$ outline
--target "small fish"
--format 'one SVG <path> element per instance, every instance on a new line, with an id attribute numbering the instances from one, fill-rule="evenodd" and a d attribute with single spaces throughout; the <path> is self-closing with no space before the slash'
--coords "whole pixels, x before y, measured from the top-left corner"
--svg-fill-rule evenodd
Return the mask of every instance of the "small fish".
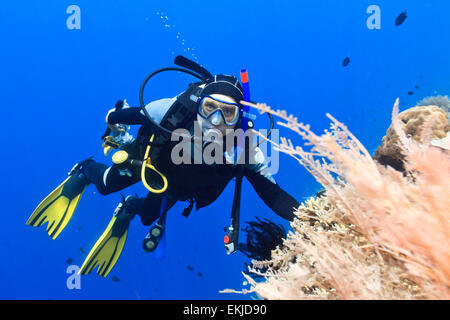
<path id="1" fill-rule="evenodd" d="M 395 21 L 395 24 L 396 26 L 400 26 L 405 21 L 408 16 L 407 15 L 407 11 L 403 11 L 405 12 L 400 13 L 397 17 Z"/>
<path id="2" fill-rule="evenodd" d="M 114 282 L 120 282 L 120 279 L 116 276 L 112 276 L 111 280 Z"/>
<path id="3" fill-rule="evenodd" d="M 316 193 L 316 197 L 322 197 L 326 195 L 326 191 L 327 190 L 323 189 L 321 190 Z"/>
<path id="4" fill-rule="evenodd" d="M 420 86 L 416 85 L 414 86 L 416 90 L 420 88 L 418 87 Z"/>
<path id="5" fill-rule="evenodd" d="M 66 263 L 70 265 L 71 264 L 73 263 L 73 259 L 72 258 L 68 258 L 66 261 Z"/>
<path id="6" fill-rule="evenodd" d="M 201 272 L 197 272 L 197 274 L 199 277 L 203 277 L 203 274 Z"/>
<path id="7" fill-rule="evenodd" d="M 84 249 L 81 247 L 79 249 L 80 252 L 85 253 Z"/>
<path id="8" fill-rule="evenodd" d="M 345 68 L 346 67 L 348 66 L 350 62 L 350 58 L 348 57 L 347 57 L 343 60 L 342 64 Z"/>
<path id="9" fill-rule="evenodd" d="M 194 269 L 192 266 L 188 265 L 187 264 L 187 268 L 189 271 L 193 271 Z"/>
<path id="10" fill-rule="evenodd" d="M 409 95 L 413 95 L 415 93 L 413 91 L 409 91 L 408 94 Z"/>

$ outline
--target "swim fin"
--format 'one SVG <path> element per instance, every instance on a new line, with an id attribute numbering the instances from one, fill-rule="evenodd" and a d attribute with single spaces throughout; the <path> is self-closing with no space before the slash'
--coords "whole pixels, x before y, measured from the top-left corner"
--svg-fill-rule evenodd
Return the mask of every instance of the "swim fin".
<path id="1" fill-rule="evenodd" d="M 79 275 L 87 275 L 98 265 L 97 273 L 105 278 L 115 265 L 121 254 L 127 238 L 129 224 L 134 216 L 134 214 L 128 213 L 126 209 L 126 202 L 135 197 L 128 196 L 124 201 L 120 203 L 106 229 L 91 250 L 84 262 L 79 271 Z"/>
<path id="2" fill-rule="evenodd" d="M 29 218 L 26 224 L 35 227 L 39 227 L 48 221 L 47 232 L 52 239 L 56 239 L 61 232 L 66 226 L 73 214 L 85 189 L 89 182 L 81 172 L 81 167 L 84 162 L 75 165 L 69 174 L 69 177 L 62 183 L 41 202 Z"/>

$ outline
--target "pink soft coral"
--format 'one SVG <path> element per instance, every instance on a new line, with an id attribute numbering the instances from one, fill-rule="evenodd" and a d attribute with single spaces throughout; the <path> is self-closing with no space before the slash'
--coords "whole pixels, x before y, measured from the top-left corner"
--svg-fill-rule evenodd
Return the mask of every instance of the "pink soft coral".
<path id="1" fill-rule="evenodd" d="M 398 122 L 398 99 L 393 111 L 393 126 L 399 136 L 401 146 L 406 157 L 405 166 L 407 174 L 403 174 L 389 167 L 382 166 L 375 161 L 364 147 L 341 122 L 328 115 L 332 122 L 330 130 L 319 136 L 313 133 L 308 126 L 298 123 L 297 119 L 279 110 L 275 111 L 263 104 L 248 104 L 262 111 L 271 113 L 286 121 L 278 123 L 297 132 L 311 148 L 308 152 L 301 147 L 295 147 L 290 140 L 283 139 L 278 149 L 296 158 L 326 189 L 326 197 L 307 200 L 296 212 L 298 218 L 292 224 L 294 231 L 290 233 L 283 246 L 273 251 L 272 261 L 256 262 L 253 271 L 258 273 L 258 264 L 269 266 L 265 282 L 257 283 L 247 277 L 252 286 L 251 290 L 268 299 L 290 299 L 315 298 L 338 299 L 396 299 L 427 298 L 450 299 L 450 153 L 443 149 L 415 142 L 406 137 Z"/>

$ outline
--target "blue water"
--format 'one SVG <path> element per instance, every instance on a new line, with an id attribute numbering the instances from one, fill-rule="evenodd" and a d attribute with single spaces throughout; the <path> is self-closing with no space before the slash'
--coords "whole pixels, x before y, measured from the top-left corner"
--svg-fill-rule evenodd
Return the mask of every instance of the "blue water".
<path id="1" fill-rule="evenodd" d="M 185 204 L 177 204 L 169 213 L 165 259 L 159 260 L 141 249 L 142 240 L 148 230 L 136 218 L 132 223 L 124 252 L 108 278 L 104 279 L 94 273 L 81 279 L 81 289 L 68 290 L 67 285 L 66 260 L 72 258 L 73 264 L 81 265 L 90 248 L 103 231 L 121 198 L 119 194 L 100 196 L 92 185 L 87 189 L 72 220 L 57 240 L 51 240 L 43 229 L 26 226 L 25 221 L 40 201 L 61 182 L 74 163 L 93 154 L 99 162 L 111 163 L 102 153 L 100 137 L 104 131 L 105 113 L 120 99 L 127 98 L 130 105 L 137 106 L 139 86 L 147 74 L 158 68 L 173 65 L 173 58 L 180 53 L 195 59 L 214 73 L 237 74 L 243 66 L 250 71 L 252 99 L 288 110 L 319 133 L 328 126 L 327 111 L 346 124 L 371 152 L 375 150 L 389 125 L 392 106 L 396 97 L 400 97 L 402 109 L 414 106 L 415 102 L 429 95 L 448 93 L 450 88 L 449 42 L 450 24 L 446 24 L 450 7 L 449 1 L 306 0 L 298 1 L 155 1 L 20 0 L 1 3 L 0 9 L 0 81 L 3 121 L 1 193 L 2 197 L 2 231 L 0 237 L 0 299 L 249 299 L 249 296 L 218 293 L 225 288 L 241 288 L 244 280 L 241 271 L 247 259 L 240 252 L 227 257 L 223 247 L 223 227 L 228 226 L 233 192 L 232 182 L 214 204 L 191 214 L 187 220 L 180 214 Z M 294 159 L 280 155 L 280 171 L 274 176 L 279 184 L 301 202 L 320 187 Z M 242 222 L 257 215 L 288 226 L 260 200 L 248 182 L 243 183 Z M 180 74 L 163 75 L 148 89 L 146 100 L 173 96 L 185 89 L 190 78 Z M 366 9 L 371 3 L 381 7 L 381 30 L 368 30 Z M 81 8 L 81 30 L 68 30 L 66 8 L 74 3 Z M 394 26 L 394 20 L 405 9 L 409 15 L 402 26 Z M 145 195 L 146 191 L 140 183 L 123 193 Z M 261 117 L 256 121 L 259 128 L 267 126 L 266 118 Z M 341 61 L 350 56 L 350 64 L 344 68 Z M 300 140 L 285 129 L 283 135 Z M 111 281 L 114 275 L 120 282 Z"/>

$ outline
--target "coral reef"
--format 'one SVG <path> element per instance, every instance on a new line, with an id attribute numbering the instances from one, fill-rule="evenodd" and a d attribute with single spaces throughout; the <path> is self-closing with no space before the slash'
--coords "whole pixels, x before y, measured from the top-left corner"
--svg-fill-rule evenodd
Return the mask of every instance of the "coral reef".
<path id="1" fill-rule="evenodd" d="M 297 217 L 291 224 L 293 229 L 281 246 L 273 250 L 271 260 L 253 262 L 251 272 L 265 277 L 265 281 L 259 282 L 244 274 L 252 287 L 239 291 L 227 289 L 221 292 L 255 292 L 262 298 L 271 299 L 450 299 L 450 252 L 447 247 L 450 242 L 450 196 L 450 151 L 407 137 L 398 116 L 398 99 L 393 109 L 392 128 L 397 136 L 399 149 L 404 156 L 405 174 L 375 161 L 364 147 L 346 127 L 331 116 L 327 115 L 332 121 L 330 129 L 320 136 L 313 133 L 308 126 L 298 122 L 296 118 L 279 110 L 275 111 L 263 104 L 248 104 L 262 112 L 269 112 L 285 121 L 278 123 L 298 133 L 305 141 L 310 150 L 294 146 L 290 140 L 283 139 L 277 148 L 298 160 L 326 190 L 325 196 L 309 199 L 295 211 Z M 430 121 L 425 121 L 423 136 L 432 137 L 433 126 Z"/>
<path id="2" fill-rule="evenodd" d="M 439 144 L 440 140 L 445 138 L 450 131 L 450 124 L 447 118 L 445 111 L 439 107 L 432 105 L 427 106 L 417 106 L 406 110 L 400 113 L 398 117 L 403 131 L 409 137 L 415 141 L 421 143 L 429 143 L 433 140 Z M 378 148 L 373 159 L 384 165 L 388 165 L 399 171 L 405 171 L 404 162 L 405 158 L 401 151 L 401 147 L 399 143 L 399 138 L 391 124 L 382 140 L 382 144 Z"/>
<path id="3" fill-rule="evenodd" d="M 448 96 L 445 96 L 440 95 L 436 96 L 430 96 L 423 99 L 419 102 L 418 102 L 416 106 L 431 106 L 429 105 L 437 106 L 442 109 L 447 113 L 448 120 L 450 123 L 450 100 Z"/>

